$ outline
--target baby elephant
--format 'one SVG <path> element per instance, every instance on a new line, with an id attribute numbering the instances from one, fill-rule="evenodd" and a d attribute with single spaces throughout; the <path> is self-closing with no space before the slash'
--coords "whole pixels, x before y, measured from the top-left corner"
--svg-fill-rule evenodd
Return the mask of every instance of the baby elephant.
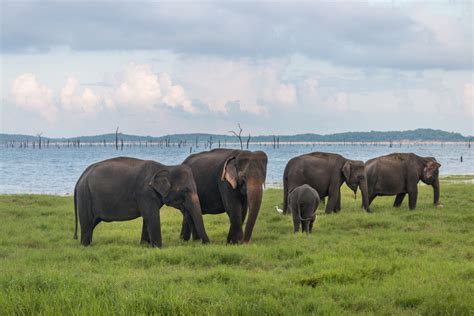
<path id="1" fill-rule="evenodd" d="M 312 233 L 312 229 L 316 216 L 316 211 L 320 202 L 320 198 L 318 192 L 310 186 L 306 184 L 294 188 L 289 194 L 288 199 L 289 212 L 290 211 L 293 217 L 294 233 L 298 232 L 301 224 L 303 233 L 304 232 Z"/>

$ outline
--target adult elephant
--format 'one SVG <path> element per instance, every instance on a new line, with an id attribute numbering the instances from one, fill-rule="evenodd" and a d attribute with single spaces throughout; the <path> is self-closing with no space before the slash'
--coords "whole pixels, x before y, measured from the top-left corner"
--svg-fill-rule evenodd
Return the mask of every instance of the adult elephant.
<path id="1" fill-rule="evenodd" d="M 204 226 L 195 182 L 190 168 L 184 165 L 172 166 L 167 166 L 154 161 L 136 159 L 125 157 L 118 157 L 93 164 L 86 169 L 77 182 L 74 192 L 74 203 L 76 220 L 74 238 L 77 239 L 78 217 L 80 222 L 81 230 L 81 244 L 87 246 L 91 243 L 93 231 L 97 224 L 101 222 L 122 221 L 143 217 L 141 241 L 158 247 L 162 245 L 160 218 L 160 208 L 165 204 L 179 209 L 185 214 L 189 214 L 190 221 L 200 238 L 205 242 L 209 242 Z"/>
<path id="2" fill-rule="evenodd" d="M 434 200 L 434 205 L 439 205 L 439 199 L 440 190 L 439 179 L 439 167 L 441 166 L 434 157 L 421 157 L 412 153 L 395 153 L 375 158 L 366 162 L 366 170 L 368 178 L 369 200 L 369 206 L 376 196 L 383 196 L 396 195 L 393 207 L 399 207 L 407 194 L 409 195 L 409 209 L 413 210 L 416 208 L 418 189 L 417 185 L 420 180 L 424 183 L 433 186 Z"/>
<path id="3" fill-rule="evenodd" d="M 199 199 L 203 214 L 219 214 L 224 212 L 228 214 L 231 223 L 227 239 L 227 243 L 249 242 L 261 206 L 263 187 L 266 177 L 266 170 L 268 158 L 264 152 L 260 151 L 251 152 L 251 151 L 228 149 L 216 149 L 191 155 L 182 162 L 191 168 L 196 182 Z M 191 227 L 188 220 L 189 216 L 184 216 L 181 237 L 185 240 L 189 240 L 191 232 Z M 245 234 L 243 233 L 242 226 L 247 214 L 248 209 L 249 215 L 245 229 Z"/>
<path id="4" fill-rule="evenodd" d="M 313 152 L 295 157 L 290 160 L 285 167 L 283 179 L 284 191 L 284 199 L 283 212 L 288 214 L 288 193 L 300 185 L 307 184 L 316 190 L 323 201 L 327 195 L 328 199 L 325 211 L 327 213 L 338 212 L 341 208 L 341 202 L 340 187 L 345 182 L 356 194 L 358 186 L 362 193 L 362 203 L 367 212 L 370 212 L 368 197 L 367 183 L 364 163 L 361 161 L 347 159 L 339 154 L 319 152 Z"/>

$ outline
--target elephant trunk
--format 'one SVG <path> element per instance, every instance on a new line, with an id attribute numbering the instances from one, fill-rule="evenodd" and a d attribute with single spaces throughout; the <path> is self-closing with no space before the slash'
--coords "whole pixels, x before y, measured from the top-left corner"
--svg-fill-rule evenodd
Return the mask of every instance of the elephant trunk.
<path id="1" fill-rule="evenodd" d="M 186 209 L 191 217 L 194 228 L 197 233 L 198 237 L 202 240 L 203 243 L 208 243 L 209 239 L 205 230 L 203 221 L 202 212 L 198 196 L 196 193 L 191 195 L 190 201 L 187 201 Z"/>
<path id="2" fill-rule="evenodd" d="M 368 191 L 367 180 L 363 179 L 365 180 L 360 181 L 359 186 L 360 189 L 362 194 L 362 205 L 364 209 L 368 212 L 370 212 L 369 200 L 368 195 Z"/>
<path id="3" fill-rule="evenodd" d="M 440 188 L 439 179 L 437 176 L 436 178 L 433 184 L 432 183 L 433 188 L 433 192 L 434 196 L 433 201 L 434 201 L 434 205 L 438 205 L 439 203 Z"/>
<path id="4" fill-rule="evenodd" d="M 247 183 L 247 204 L 249 208 L 249 212 L 244 235 L 244 243 L 249 243 L 252 233 L 260 208 L 262 199 L 263 189 L 262 185 L 264 184 L 259 181 L 254 181 Z"/>

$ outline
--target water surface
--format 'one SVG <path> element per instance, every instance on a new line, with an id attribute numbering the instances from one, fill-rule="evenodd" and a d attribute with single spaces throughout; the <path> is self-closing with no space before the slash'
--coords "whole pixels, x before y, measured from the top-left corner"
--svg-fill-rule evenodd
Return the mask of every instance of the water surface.
<path id="1" fill-rule="evenodd" d="M 123 151 L 117 150 L 112 146 L 90 146 L 86 145 L 79 148 L 73 147 L 59 147 L 53 146 L 41 149 L 0 147 L 0 194 L 17 193 L 70 194 L 73 190 L 77 179 L 88 165 L 106 159 L 119 156 L 128 156 L 143 159 L 149 159 L 158 161 L 164 164 L 179 164 L 190 154 L 190 148 L 174 146 L 169 147 L 149 146 L 124 146 Z M 288 160 L 295 156 L 314 151 L 320 151 L 338 153 L 350 159 L 361 160 L 365 161 L 372 158 L 394 152 L 412 152 L 422 156 L 434 156 L 441 164 L 440 174 L 444 175 L 459 174 L 474 174 L 474 159 L 471 148 L 464 144 L 425 144 L 395 145 L 391 148 L 387 145 L 358 144 L 304 144 L 280 145 L 279 149 L 267 144 L 251 144 L 249 150 L 263 150 L 268 154 L 267 186 L 279 186 L 282 182 L 283 171 Z M 193 152 L 206 150 L 203 145 L 198 148 L 193 148 Z M 228 144 L 227 148 L 237 148 L 236 144 Z M 463 162 L 459 161 L 462 155 Z"/>

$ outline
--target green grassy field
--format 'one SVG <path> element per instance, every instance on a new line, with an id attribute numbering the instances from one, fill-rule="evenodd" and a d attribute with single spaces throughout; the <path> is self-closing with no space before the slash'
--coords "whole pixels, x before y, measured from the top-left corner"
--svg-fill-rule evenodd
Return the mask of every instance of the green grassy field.
<path id="1" fill-rule="evenodd" d="M 442 208 L 432 207 L 432 189 L 425 186 L 420 187 L 417 211 L 409 211 L 405 201 L 400 209 L 392 209 L 393 197 L 376 199 L 373 204 L 373 214 L 367 214 L 359 208 L 360 194 L 356 202 L 347 188 L 343 190 L 342 212 L 336 215 L 325 215 L 319 210 L 314 232 L 310 235 L 292 234 L 291 217 L 278 214 L 274 207 L 282 201 L 282 190 L 270 189 L 265 191 L 263 204 L 250 245 L 225 245 L 228 226 L 227 215 L 204 216 L 211 245 L 179 241 L 181 215 L 176 209 L 162 208 L 163 249 L 156 249 L 139 246 L 142 219 L 119 223 L 101 223 L 95 230 L 92 246 L 85 248 L 72 238 L 74 225 L 72 197 L 25 195 L 0 195 L 0 314 L 125 314 L 148 313 L 171 314 L 355 314 L 472 314 L 474 310 L 474 185 L 443 182 L 441 196 Z"/>

